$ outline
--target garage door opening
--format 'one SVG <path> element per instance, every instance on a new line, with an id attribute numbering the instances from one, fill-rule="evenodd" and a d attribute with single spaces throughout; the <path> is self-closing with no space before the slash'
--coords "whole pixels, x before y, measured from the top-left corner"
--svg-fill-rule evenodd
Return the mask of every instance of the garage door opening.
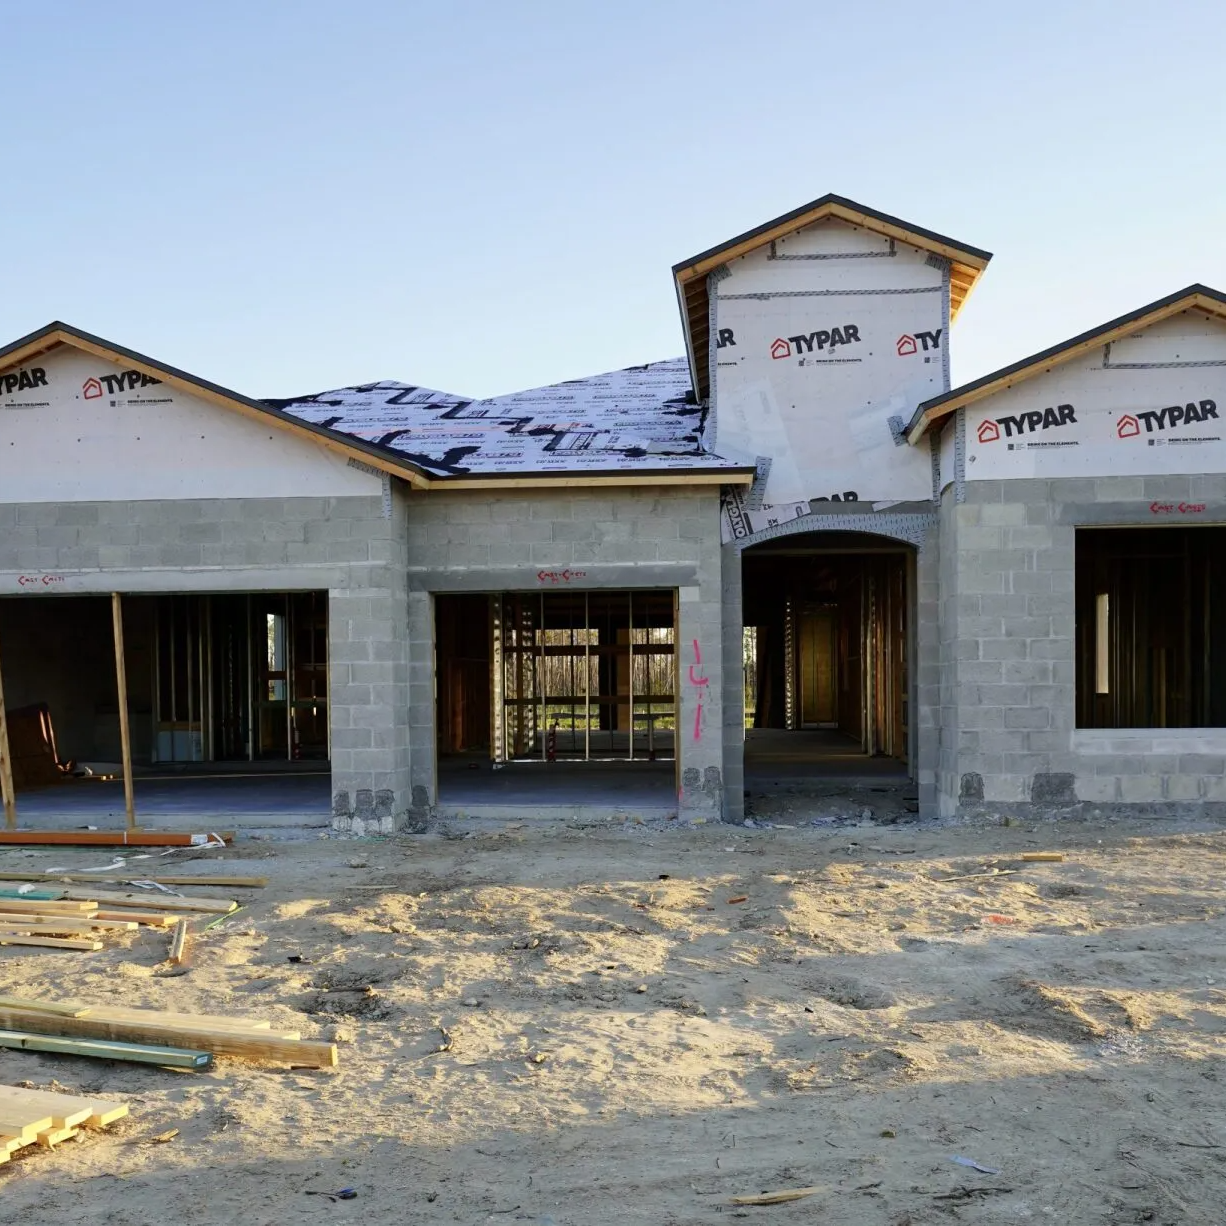
<path id="1" fill-rule="evenodd" d="M 906 778 L 909 755 L 910 705 L 908 582 L 909 548 L 867 534 L 815 533 L 788 537 L 743 551 L 743 640 L 747 780 L 877 777 Z"/>
<path id="2" fill-rule="evenodd" d="M 666 807 L 675 802 L 676 710 L 675 592 L 668 590 L 439 595 L 435 598 L 438 755 L 440 802 L 450 804 L 502 799 L 518 803 L 639 803 Z"/>
<path id="3" fill-rule="evenodd" d="M 326 592 L 124 596 L 121 601 L 131 752 L 138 819 L 197 816 L 211 820 L 285 812 L 327 815 L 329 808 L 328 628 Z M 57 814 L 104 818 L 123 815 L 120 720 L 111 603 L 109 596 L 0 598 L 0 656 L 19 814 L 23 824 Z"/>

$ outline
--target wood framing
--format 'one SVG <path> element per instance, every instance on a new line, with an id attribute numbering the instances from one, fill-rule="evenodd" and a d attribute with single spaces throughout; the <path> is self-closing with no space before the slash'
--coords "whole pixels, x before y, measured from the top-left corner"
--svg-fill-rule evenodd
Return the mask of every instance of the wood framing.
<path id="1" fill-rule="evenodd" d="M 16 811 L 15 792 L 11 760 L 2 677 L 2 660 L 0 660 L 0 796 L 3 802 L 6 829 L 13 831 L 16 827 Z"/>
<path id="2" fill-rule="evenodd" d="M 122 611 L 122 599 L 120 593 L 112 593 L 113 630 L 118 706 L 121 740 L 121 752 L 127 828 L 131 830 L 136 827 L 132 771 L 131 748 Z"/>

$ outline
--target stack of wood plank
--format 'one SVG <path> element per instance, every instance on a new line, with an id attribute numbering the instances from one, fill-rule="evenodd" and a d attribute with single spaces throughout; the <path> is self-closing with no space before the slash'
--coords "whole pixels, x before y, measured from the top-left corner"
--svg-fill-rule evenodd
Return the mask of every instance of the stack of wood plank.
<path id="1" fill-rule="evenodd" d="M 32 1145 L 51 1147 L 76 1135 L 81 1128 L 100 1129 L 128 1114 L 128 1104 L 0 1085 L 0 1163 L 7 1162 L 13 1153 Z"/>
<path id="2" fill-rule="evenodd" d="M 145 926 L 166 928 L 175 926 L 183 918 L 201 915 L 225 915 L 239 908 L 235 900 L 192 897 L 159 891 L 120 891 L 72 885 L 56 886 L 41 882 L 34 886 L 0 888 L 0 945 L 36 946 L 80 950 L 101 950 L 105 937 Z"/>
<path id="3" fill-rule="evenodd" d="M 71 1001 L 49 1001 L 0 996 L 0 1046 L 138 1061 L 182 1068 L 204 1068 L 214 1054 L 314 1068 L 334 1067 L 338 1062 L 335 1043 L 303 1039 L 297 1030 L 274 1029 L 267 1020 L 130 1008 Z"/>

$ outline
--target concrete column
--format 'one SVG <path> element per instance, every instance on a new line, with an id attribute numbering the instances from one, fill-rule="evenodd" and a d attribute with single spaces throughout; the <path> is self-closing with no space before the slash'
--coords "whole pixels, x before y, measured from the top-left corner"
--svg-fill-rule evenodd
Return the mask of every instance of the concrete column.
<path id="1" fill-rule="evenodd" d="M 723 704 L 724 820 L 739 823 L 744 817 L 744 775 L 745 729 L 743 654 L 742 552 L 734 545 L 724 545 L 721 550 L 722 576 L 721 629 L 723 652 Z"/>
<path id="2" fill-rule="evenodd" d="M 434 603 L 431 593 L 414 591 L 408 595 L 408 726 L 411 766 L 411 783 L 409 824 L 413 828 L 423 828 L 430 809 L 437 804 L 435 658 Z"/>
<path id="3" fill-rule="evenodd" d="M 391 834 L 404 823 L 411 806 L 409 711 L 409 627 L 408 622 L 406 501 L 397 489 L 386 517 L 365 522 L 370 567 L 353 569 L 354 586 L 329 592 L 333 829 L 351 834 Z"/>

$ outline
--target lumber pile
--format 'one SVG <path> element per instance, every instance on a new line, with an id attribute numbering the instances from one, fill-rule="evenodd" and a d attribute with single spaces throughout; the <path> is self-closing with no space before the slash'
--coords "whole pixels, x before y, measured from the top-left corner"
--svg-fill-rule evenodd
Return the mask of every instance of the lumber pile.
<path id="1" fill-rule="evenodd" d="M 73 1001 L 45 1001 L 0 996 L 0 1046 L 23 1047 L 33 1050 L 55 1050 L 112 1059 L 130 1059 L 176 1067 L 204 1067 L 210 1055 L 223 1055 L 309 1068 L 329 1068 L 338 1064 L 335 1043 L 302 1039 L 299 1031 L 273 1029 L 268 1020 L 97 1005 Z M 62 1044 L 51 1049 L 40 1045 L 49 1035 Z M 184 1057 L 198 1057 L 204 1053 L 205 1062 L 188 1063 Z M 130 1049 L 143 1047 L 151 1049 L 145 1054 Z M 76 1039 L 89 1041 L 74 1046 Z"/>
<path id="2" fill-rule="evenodd" d="M 89 951 L 101 949 L 105 939 L 118 933 L 131 932 L 142 926 L 179 929 L 181 942 L 186 940 L 186 919 L 194 917 L 228 915 L 240 906 L 235 900 L 186 896 L 167 891 L 122 891 L 43 883 L 0 888 L 0 945 L 31 946 Z"/>
<path id="3" fill-rule="evenodd" d="M 0 1163 L 7 1162 L 14 1153 L 30 1146 L 51 1147 L 74 1136 L 81 1128 L 100 1129 L 128 1114 L 128 1104 L 64 1094 L 46 1092 L 2 1085 L 0 1089 Z"/>

